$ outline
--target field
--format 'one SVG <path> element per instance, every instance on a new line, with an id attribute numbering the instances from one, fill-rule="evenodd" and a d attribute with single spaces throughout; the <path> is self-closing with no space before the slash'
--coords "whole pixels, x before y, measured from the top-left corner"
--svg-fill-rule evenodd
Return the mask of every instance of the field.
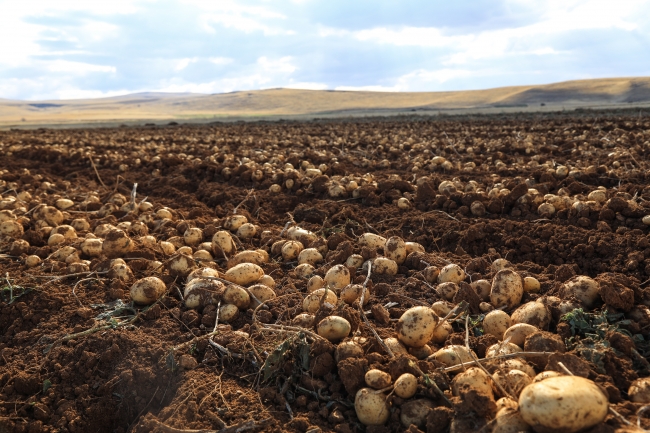
<path id="1" fill-rule="evenodd" d="M 601 417 L 593 401 L 576 399 L 575 414 L 590 409 L 578 423 L 589 432 L 635 431 L 635 425 L 650 429 L 650 382 L 650 331 L 650 118 L 647 109 L 547 113 L 231 123 L 0 131 L 0 432 L 282 432 L 415 432 L 564 431 L 561 424 L 531 426 L 522 395 L 551 377 L 520 391 L 539 374 L 581 377 L 596 388 L 584 395 L 600 400 Z M 386 386 L 375 394 L 384 409 L 369 416 L 379 424 L 366 426 L 355 408 L 355 397 L 372 369 Z M 388 387 L 406 372 L 418 379 L 414 396 Z M 163 286 L 134 292 L 131 288 L 144 277 L 157 277 Z M 426 315 L 413 320 L 418 335 L 410 335 L 405 321 L 415 312 Z M 460 382 L 471 373 L 485 378 L 482 386 Z M 131 303 L 133 295 L 149 303 Z"/>

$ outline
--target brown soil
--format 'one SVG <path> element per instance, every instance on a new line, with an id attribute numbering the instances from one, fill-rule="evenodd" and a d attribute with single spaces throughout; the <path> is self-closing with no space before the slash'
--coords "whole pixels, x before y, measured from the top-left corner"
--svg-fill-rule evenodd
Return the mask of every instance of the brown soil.
<path id="1" fill-rule="evenodd" d="M 456 263 L 467 269 L 467 282 L 495 275 L 490 265 L 497 257 L 506 258 L 522 276 L 536 276 L 542 285 L 540 294 L 525 294 L 522 303 L 547 295 L 564 296 L 561 283 L 581 274 L 598 279 L 602 290 L 593 310 L 627 314 L 619 327 L 631 335 L 650 339 L 650 317 L 631 316 L 635 306 L 650 304 L 650 235 L 641 218 L 650 212 L 650 119 L 633 113 L 589 113 L 458 118 L 254 123 L 101 129 L 0 131 L 0 169 L 9 170 L 0 177 L 13 189 L 34 191 L 46 181 L 51 183 L 41 200 L 51 205 L 60 196 L 82 202 L 89 192 L 97 192 L 104 203 L 115 189 L 127 197 L 137 182 L 137 197 L 176 211 L 176 223 L 150 232 L 160 240 L 182 235 L 189 226 L 202 228 L 209 239 L 233 208 L 276 238 L 292 216 L 300 226 L 328 238 L 327 266 L 316 267 L 318 275 L 355 253 L 374 258 L 378 251 L 358 248 L 355 238 L 366 231 L 420 243 L 427 252 L 407 259 L 395 276 L 371 275 L 368 316 L 382 338 L 394 336 L 394 322 L 407 308 L 440 300 L 440 295 L 422 280 L 425 266 Z M 145 432 L 159 429 L 158 422 L 181 429 L 219 429 L 255 418 L 264 431 L 365 431 L 355 416 L 353 401 L 368 368 L 382 368 L 394 376 L 413 367 L 387 358 L 354 307 L 338 307 L 337 314 L 347 318 L 366 340 L 366 358 L 334 362 L 334 345 L 308 347 L 307 369 L 301 368 L 301 346 L 295 340 L 266 382 L 260 365 L 292 334 L 261 332 L 253 320 L 253 309 L 244 311 L 213 340 L 237 356 L 227 356 L 203 339 L 171 355 L 170 349 L 212 331 L 217 309 L 187 310 L 180 298 L 185 279 L 164 273 L 168 296 L 130 325 L 106 329 L 61 343 L 59 338 L 98 326 L 99 305 L 122 299 L 128 305 L 131 282 L 148 275 L 147 260 L 166 260 L 162 252 L 138 245 L 126 256 L 134 278 L 126 281 L 103 274 L 85 281 L 80 277 L 50 278 L 70 273 L 64 263 L 27 270 L 23 260 L 29 253 L 45 258 L 56 250 L 28 223 L 23 237 L 31 245 L 23 252 L 10 242 L 0 244 L 0 274 L 16 286 L 33 289 L 11 303 L 5 289 L 0 304 L 0 432 Z M 604 386 L 618 410 L 635 423 L 638 405 L 626 400 L 630 381 L 650 373 L 620 338 L 610 336 L 611 343 L 597 360 L 576 349 L 550 356 L 547 368 L 561 371 L 558 362 Z M 429 388 L 421 386 L 418 392 L 440 406 L 422 419 L 421 431 L 439 432 L 484 426 L 492 408 L 479 393 L 447 404 Z M 275 279 L 278 298 L 257 314 L 259 322 L 288 324 L 301 309 L 307 282 L 294 274 L 295 263 L 278 260 L 262 266 Z M 542 218 L 534 207 L 519 200 L 527 191 L 529 178 L 540 192 L 585 196 L 599 186 L 607 187 L 607 202 L 598 211 L 570 208 Z M 361 186 L 358 197 L 348 192 L 332 198 L 327 191 L 333 176 L 363 176 L 370 172 L 377 184 Z M 500 182 L 510 193 L 497 199 L 472 191 L 439 191 L 440 182 L 456 178 L 465 184 L 473 179 L 485 188 Z M 559 325 L 556 312 L 547 336 L 542 332 L 529 344 L 537 350 L 555 350 L 571 333 Z M 328 165 L 322 176 L 307 181 L 282 170 L 287 162 L 297 168 L 304 162 Z M 431 362 L 417 361 L 418 370 L 431 375 L 442 390 L 449 389 L 449 379 Z M 367 431 L 406 431 L 400 422 L 400 398 L 392 399 L 393 414 L 386 427 L 370 427 Z M 247 160 L 276 163 L 280 170 L 257 179 Z M 580 166 L 580 173 L 558 179 L 540 164 Z M 479 299 L 463 282 L 455 302 L 468 301 L 473 314 L 479 314 Z M 126 212 L 118 210 L 103 218 L 96 212 L 90 215 L 91 230 L 101 223 L 125 221 Z M 470 343 L 480 357 L 493 341 L 473 334 Z M 242 242 L 248 249 L 267 248 L 273 243 L 259 236 Z M 464 345 L 464 323 L 457 322 L 449 341 Z M 454 162 L 450 169 L 427 162 L 436 154 Z M 596 432 L 622 426 L 616 418 L 609 416 Z M 365 272 L 351 268 L 353 282 L 364 283 Z M 109 269 L 103 258 L 91 261 L 92 270 Z M 398 209 L 397 199 L 409 198 L 410 209 Z M 284 185 L 279 195 L 268 190 L 272 184 Z M 476 201 L 484 206 L 476 215 L 471 209 Z M 90 203 L 86 211 L 97 211 L 102 204 Z M 297 179 L 289 191 L 285 186 L 288 179 Z M 89 161 L 89 154 L 96 161 L 97 175 Z M 249 339 L 231 331 L 246 331 Z M 3 198 L 16 194 L 6 189 Z"/>

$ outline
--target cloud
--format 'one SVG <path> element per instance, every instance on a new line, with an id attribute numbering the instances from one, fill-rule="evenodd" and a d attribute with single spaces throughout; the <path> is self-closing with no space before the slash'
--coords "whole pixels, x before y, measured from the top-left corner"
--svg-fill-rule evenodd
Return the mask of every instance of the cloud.
<path id="1" fill-rule="evenodd" d="M 315 90 L 324 90 L 328 89 L 328 85 L 324 83 L 312 82 L 290 82 L 289 84 L 283 85 L 281 87 L 289 89 Z"/>
<path id="2" fill-rule="evenodd" d="M 64 72 L 76 74 L 84 74 L 96 72 L 105 73 L 116 73 L 116 67 L 114 66 L 91 64 L 87 63 L 70 61 L 57 59 L 49 62 L 44 62 L 47 70 L 53 72 Z"/>

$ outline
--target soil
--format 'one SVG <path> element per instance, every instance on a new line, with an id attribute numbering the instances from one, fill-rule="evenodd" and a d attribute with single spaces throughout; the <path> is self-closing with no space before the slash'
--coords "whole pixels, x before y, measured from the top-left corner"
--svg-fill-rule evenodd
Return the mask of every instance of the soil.
<path id="1" fill-rule="evenodd" d="M 367 286 L 373 294 L 365 309 L 380 338 L 394 337 L 395 321 L 408 308 L 442 299 L 421 274 L 424 267 L 458 263 L 468 274 L 453 302 L 467 301 L 474 316 L 480 315 L 480 301 L 467 283 L 495 276 L 490 263 L 504 257 L 520 275 L 537 277 L 542 291 L 524 294 L 523 303 L 549 295 L 576 302 L 562 286 L 575 275 L 586 275 L 600 282 L 600 294 L 591 311 L 618 315 L 618 336 L 609 333 L 606 347 L 583 345 L 557 312 L 548 330 L 530 337 L 531 348 L 558 352 L 543 361 L 548 369 L 562 371 L 557 362 L 603 386 L 617 410 L 634 423 L 640 405 L 626 399 L 631 381 L 649 374 L 642 341 L 650 340 L 650 317 L 638 309 L 650 304 L 650 228 L 642 219 L 650 213 L 650 120 L 645 112 L 585 112 L 549 114 L 292 122 L 272 122 L 55 130 L 16 130 L 0 132 L 2 199 L 28 190 L 33 198 L 21 205 L 28 212 L 41 202 L 53 205 L 58 198 L 71 198 L 77 205 L 63 214 L 66 225 L 76 218 L 87 218 L 92 232 L 99 224 L 137 221 L 125 210 L 100 210 L 116 191 L 128 198 L 137 182 L 137 197 L 173 211 L 174 221 L 148 230 L 160 241 L 183 235 L 187 227 L 201 227 L 208 242 L 233 210 L 260 227 L 256 237 L 241 240 L 240 248 L 268 250 L 290 220 L 327 239 L 328 254 L 315 271 L 319 276 L 354 253 L 370 259 L 379 252 L 356 245 L 357 236 L 369 232 L 420 243 L 426 252 L 411 254 L 394 275 L 371 275 Z M 137 432 L 164 431 L 160 424 L 179 429 L 220 429 L 255 419 L 261 431 L 316 432 L 407 431 L 400 421 L 401 398 L 392 398 L 393 411 L 386 426 L 365 427 L 357 420 L 352 402 L 368 368 L 381 368 L 393 376 L 411 369 L 429 374 L 444 392 L 451 380 L 433 362 L 390 360 L 354 307 L 338 306 L 335 314 L 346 317 L 364 339 L 365 357 L 334 361 L 334 345 L 305 344 L 305 335 L 260 330 L 259 323 L 289 324 L 301 310 L 307 282 L 293 271 L 297 263 L 275 258 L 261 267 L 276 280 L 276 298 L 253 317 L 253 309 L 241 311 L 237 320 L 221 325 L 215 338 L 192 340 L 212 332 L 216 317 L 215 305 L 189 311 L 181 299 L 185 278 L 163 272 L 167 296 L 126 326 L 109 326 L 97 316 L 119 299 L 128 307 L 132 282 L 151 274 L 149 260 L 168 260 L 161 251 L 140 245 L 123 257 L 134 275 L 123 278 L 108 273 L 74 275 L 66 264 L 47 258 L 58 249 L 27 219 L 23 235 L 0 242 L 0 418 L 0 432 Z M 437 403 L 410 431 L 444 432 L 484 426 L 494 410 L 482 394 L 453 398 L 452 405 L 421 383 L 417 394 Z M 605 186 L 608 200 L 595 208 L 570 206 L 545 216 L 523 198 L 533 186 L 541 193 L 587 200 L 588 193 Z M 509 191 L 498 198 L 477 190 L 460 190 L 474 180 L 486 192 L 496 184 Z M 493 341 L 478 332 L 469 340 L 479 357 Z M 464 321 L 457 321 L 447 342 L 465 344 Z M 610 416 L 592 431 L 613 431 L 623 425 L 615 416 Z M 107 256 L 90 260 L 90 270 L 110 269 Z M 27 269 L 24 259 L 31 254 L 44 259 L 42 266 Z M 366 272 L 351 267 L 352 281 L 363 285 Z M 104 329 L 64 341 L 62 337 L 106 325 Z M 308 178 L 298 168 L 322 168 L 319 175 Z M 561 165 L 578 171 L 566 176 L 552 174 Z M 272 370 L 268 360 L 286 342 Z M 446 158 L 450 167 L 431 162 L 436 155 Z M 331 313 L 325 304 L 315 316 L 324 317 Z M 88 202 L 90 192 L 99 195 L 99 203 Z M 650 428 L 650 417 L 643 415 L 641 425 Z M 442 192 L 442 181 L 457 182 Z M 406 209 L 397 205 L 400 197 L 408 200 Z M 30 243 L 23 247 L 13 241 L 19 237 Z M 279 194 L 268 188 L 280 184 Z M 226 267 L 217 257 L 215 267 Z"/>

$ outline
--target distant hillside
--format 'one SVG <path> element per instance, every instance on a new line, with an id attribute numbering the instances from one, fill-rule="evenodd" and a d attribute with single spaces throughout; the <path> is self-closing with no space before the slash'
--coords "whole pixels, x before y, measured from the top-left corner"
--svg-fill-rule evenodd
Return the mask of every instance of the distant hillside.
<path id="1" fill-rule="evenodd" d="M 65 124 L 175 120 L 185 121 L 227 118 L 300 117 L 308 116 L 317 117 L 394 114 L 410 112 L 451 112 L 540 111 L 586 107 L 610 107 L 650 104 L 650 77 L 635 78 L 617 78 L 569 81 L 545 85 L 506 87 L 482 90 L 445 92 L 409 92 L 323 91 L 284 89 L 245 91 L 208 95 L 203 94 L 147 92 L 107 98 L 82 100 L 16 101 L 0 99 L 0 125 Z"/>

